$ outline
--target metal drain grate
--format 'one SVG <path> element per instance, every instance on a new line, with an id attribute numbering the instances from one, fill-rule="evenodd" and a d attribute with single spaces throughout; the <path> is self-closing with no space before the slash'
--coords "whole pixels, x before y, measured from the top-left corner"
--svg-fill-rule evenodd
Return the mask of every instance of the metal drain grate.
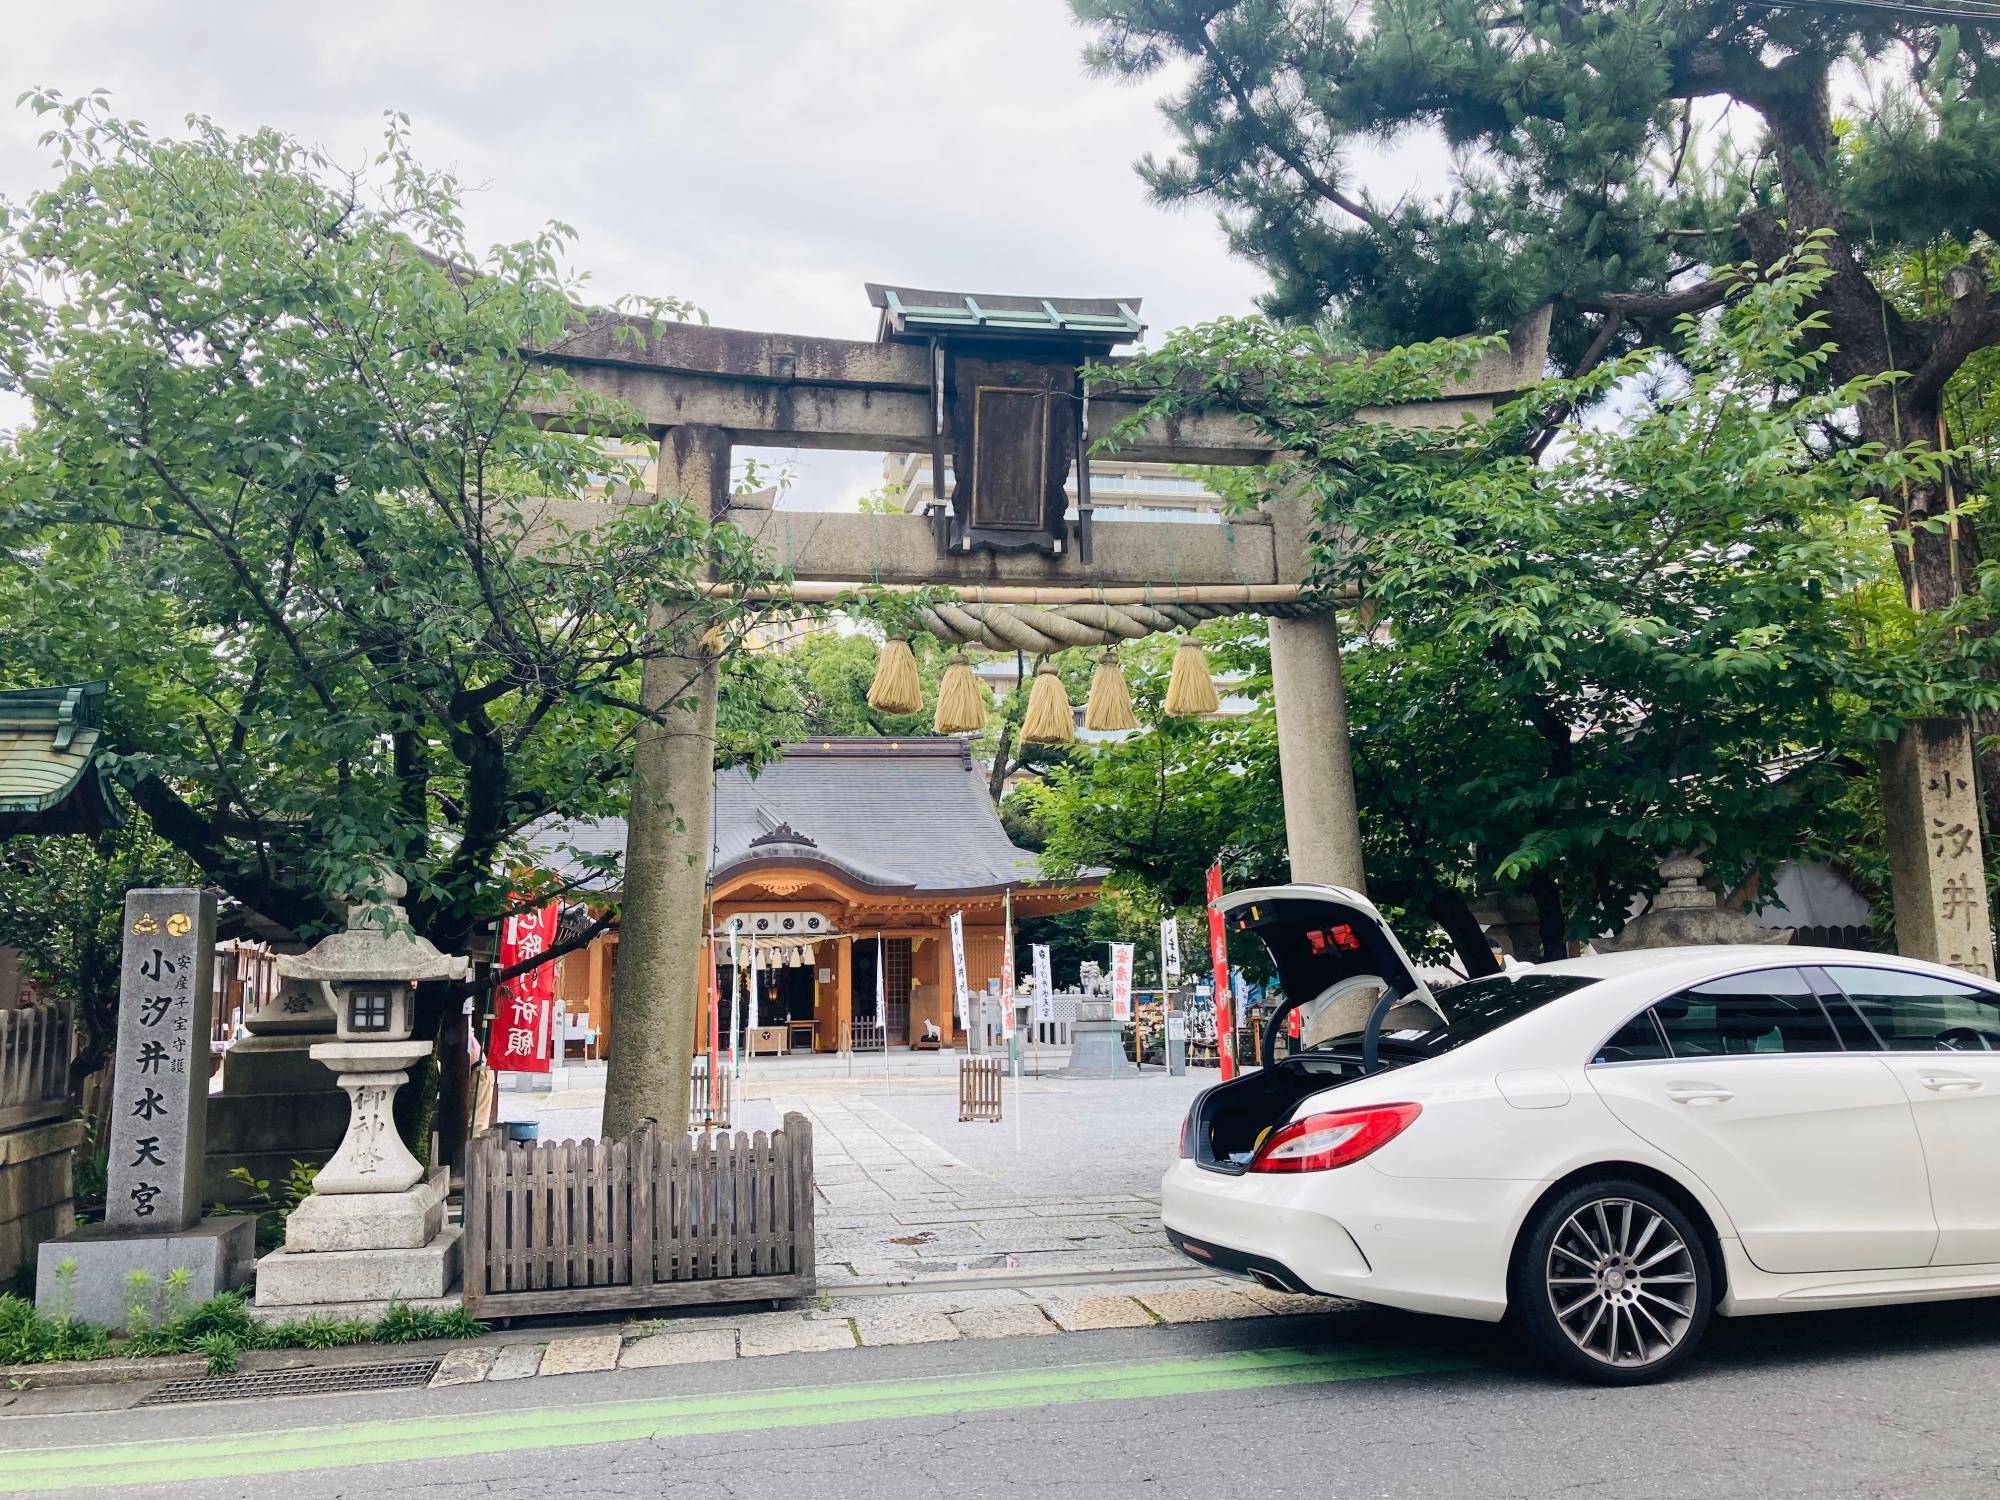
<path id="1" fill-rule="evenodd" d="M 317 1395 L 424 1386 L 441 1363 L 436 1359 L 394 1363 L 356 1364 L 247 1373 L 170 1381 L 137 1404 L 146 1406 L 303 1395 Z"/>

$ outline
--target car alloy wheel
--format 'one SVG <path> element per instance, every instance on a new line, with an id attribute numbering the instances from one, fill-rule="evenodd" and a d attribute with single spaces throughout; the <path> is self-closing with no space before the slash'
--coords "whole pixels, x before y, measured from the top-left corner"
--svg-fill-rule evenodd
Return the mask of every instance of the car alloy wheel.
<path id="1" fill-rule="evenodd" d="M 1511 1277 L 1510 1312 L 1545 1358 L 1572 1373 L 1601 1383 L 1628 1384 L 1660 1379 L 1685 1361 L 1705 1329 L 1711 1308 L 1711 1271 L 1705 1248 L 1685 1210 L 1651 1187 L 1631 1181 L 1602 1181 L 1580 1185 L 1543 1206 L 1524 1232 Z"/>
<path id="2" fill-rule="evenodd" d="M 1599 1197 L 1567 1216 L 1552 1240 L 1544 1268 L 1545 1291 L 1557 1324 L 1581 1353 L 1613 1366 L 1646 1366 L 1672 1354 L 1686 1338 L 1695 1320 L 1696 1274 L 1690 1246 L 1661 1213 L 1630 1198 Z"/>

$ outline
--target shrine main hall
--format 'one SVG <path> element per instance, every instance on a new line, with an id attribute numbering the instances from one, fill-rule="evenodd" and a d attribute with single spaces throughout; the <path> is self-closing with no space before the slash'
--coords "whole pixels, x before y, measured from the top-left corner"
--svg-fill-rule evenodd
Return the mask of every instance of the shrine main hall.
<path id="1" fill-rule="evenodd" d="M 964 1040 L 954 1019 L 948 918 L 963 913 L 968 984 L 976 993 L 1000 978 L 1005 911 L 1010 898 L 1015 921 L 1085 907 L 1098 897 L 1096 878 L 1051 883 L 1040 876 L 1036 856 L 1008 839 L 967 740 L 943 737 L 900 739 L 857 737 L 789 744 L 757 774 L 737 768 L 716 773 L 709 873 L 713 894 L 713 947 L 723 1029 L 729 1027 L 730 931 L 736 929 L 737 989 L 746 1017 L 750 962 L 757 962 L 762 1050 L 833 1052 L 921 1043 L 929 1020 L 945 1046 Z M 560 961 L 556 990 L 570 1016 L 585 1016 L 603 1051 L 616 1045 L 617 1021 L 610 1004 L 618 935 L 615 928 Z M 541 841 L 580 853 L 623 853 L 628 833 L 624 819 L 605 819 L 550 831 Z M 581 879 L 580 867 L 558 852 L 548 859 L 557 874 Z M 873 1031 L 878 973 L 882 982 L 886 1039 Z M 696 1046 L 707 1046 L 705 1002 Z"/>

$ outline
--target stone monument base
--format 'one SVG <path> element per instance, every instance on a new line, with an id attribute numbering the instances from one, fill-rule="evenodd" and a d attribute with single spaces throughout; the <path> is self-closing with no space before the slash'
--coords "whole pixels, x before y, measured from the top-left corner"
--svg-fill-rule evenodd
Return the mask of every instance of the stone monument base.
<path id="1" fill-rule="evenodd" d="M 450 1225 L 419 1247 L 309 1251 L 283 1247 L 258 1261 L 255 1305 L 261 1310 L 286 1309 L 289 1315 L 302 1315 L 302 1309 L 327 1304 L 383 1304 L 398 1301 L 419 1305 L 448 1296 L 459 1284 L 462 1258 L 461 1228 Z M 355 1316 L 350 1305 L 341 1315 Z"/>
<path id="2" fill-rule="evenodd" d="M 256 1217 L 248 1214 L 207 1217 L 181 1232 L 143 1235 L 101 1224 L 89 1225 L 41 1243 L 37 1257 L 36 1304 L 44 1313 L 67 1312 L 84 1321 L 120 1329 L 126 1320 L 127 1278 L 133 1271 L 149 1272 L 155 1297 L 173 1271 L 184 1268 L 192 1274 L 187 1294 L 191 1305 L 236 1288 L 247 1280 L 255 1261 Z M 67 1261 L 75 1263 L 73 1278 L 57 1275 Z"/>
<path id="3" fill-rule="evenodd" d="M 1139 1071 L 1126 1050 L 1121 1023 L 1111 1019 L 1078 1019 L 1072 1027 L 1072 1047 L 1068 1064 L 1055 1075 L 1060 1077 L 1087 1079 L 1112 1079 L 1138 1076 Z"/>

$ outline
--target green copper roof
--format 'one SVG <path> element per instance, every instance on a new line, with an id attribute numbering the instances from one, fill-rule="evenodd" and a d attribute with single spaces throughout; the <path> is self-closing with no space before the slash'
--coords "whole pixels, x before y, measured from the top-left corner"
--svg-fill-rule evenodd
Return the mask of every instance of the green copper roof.
<path id="1" fill-rule="evenodd" d="M 1006 294 L 973 294 L 869 284 L 865 285 L 872 305 L 882 310 L 879 340 L 953 334 L 1038 339 L 1106 346 L 1136 339 L 1145 328 L 1138 315 L 1139 299 L 1047 298 Z"/>
<path id="2" fill-rule="evenodd" d="M 94 755 L 99 739 L 98 717 L 105 687 L 101 684 L 0 691 L 0 835 L 98 832 L 121 821 Z"/>

